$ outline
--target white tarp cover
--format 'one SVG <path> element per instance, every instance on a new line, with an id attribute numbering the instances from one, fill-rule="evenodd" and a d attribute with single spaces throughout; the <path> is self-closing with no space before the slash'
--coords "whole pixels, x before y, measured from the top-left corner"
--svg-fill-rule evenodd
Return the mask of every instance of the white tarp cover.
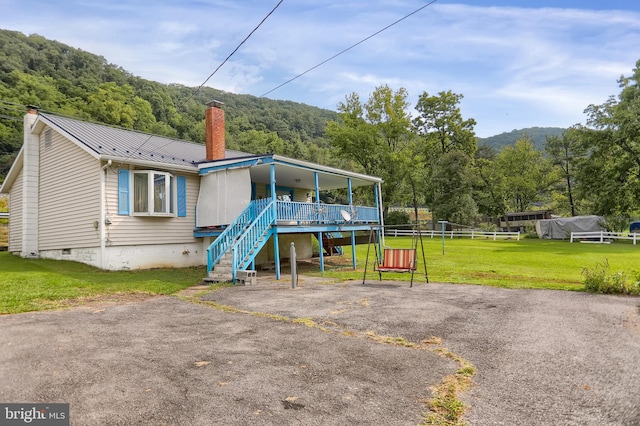
<path id="1" fill-rule="evenodd" d="M 550 239 L 569 239 L 572 232 L 593 232 L 606 231 L 604 226 L 605 222 L 604 217 L 592 215 L 590 216 L 581 216 L 566 218 L 557 218 L 537 221 L 536 226 L 536 230 L 539 238 Z"/>
<path id="2" fill-rule="evenodd" d="M 210 173 L 201 177 L 200 188 L 196 211 L 196 227 L 209 227 L 227 225 L 234 221 L 239 214 L 247 207 L 251 200 L 251 181 L 249 168 L 241 168 L 237 169 L 228 169 Z"/>

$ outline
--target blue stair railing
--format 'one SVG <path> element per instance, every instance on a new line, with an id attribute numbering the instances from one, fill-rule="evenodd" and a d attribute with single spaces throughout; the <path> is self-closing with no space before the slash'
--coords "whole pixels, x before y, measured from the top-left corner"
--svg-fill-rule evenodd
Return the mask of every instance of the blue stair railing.
<path id="1" fill-rule="evenodd" d="M 266 243 L 272 232 L 276 219 L 275 201 L 271 201 L 266 207 L 262 209 L 251 223 L 237 239 L 231 248 L 232 252 L 232 271 L 233 281 L 235 282 L 238 270 L 242 270 L 247 268 L 255 258 L 261 249 Z"/>
<path id="2" fill-rule="evenodd" d="M 265 200 L 253 200 L 247 207 L 210 245 L 207 249 L 207 263 L 208 271 L 211 272 L 213 268 L 220 260 L 233 244 L 242 234 L 245 230 L 255 219 L 269 204 L 271 200 L 263 199 Z"/>
<path id="3" fill-rule="evenodd" d="M 328 252 L 329 255 L 335 254 L 330 251 L 333 250 L 338 254 L 341 255 L 343 254 L 343 250 L 342 246 L 337 246 L 329 245 L 325 248 L 325 244 L 324 237 L 322 243 L 324 249 Z M 338 232 L 327 232 L 326 234 L 327 236 L 329 241 L 334 238 L 341 238 L 343 237 L 342 233 Z"/>

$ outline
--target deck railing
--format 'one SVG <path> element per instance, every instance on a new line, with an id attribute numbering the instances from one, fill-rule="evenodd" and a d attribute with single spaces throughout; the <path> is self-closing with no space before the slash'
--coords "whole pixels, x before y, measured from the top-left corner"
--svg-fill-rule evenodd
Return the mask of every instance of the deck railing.
<path id="1" fill-rule="evenodd" d="M 280 201 L 276 201 L 278 222 L 293 222 L 296 224 L 304 224 L 317 223 L 321 224 L 342 223 L 379 223 L 378 210 L 374 207 L 333 204 Z"/>
<path id="2" fill-rule="evenodd" d="M 207 249 L 207 264 L 210 272 L 214 267 L 227 252 L 232 251 L 233 276 L 235 280 L 237 270 L 245 269 L 265 242 L 264 236 L 268 236 L 270 226 L 276 223 L 296 225 L 321 224 L 325 225 L 351 223 L 379 223 L 379 218 L 377 208 L 370 207 L 300 202 L 276 201 L 275 207 L 271 198 L 252 201 L 242 213 L 229 225 L 222 231 Z"/>

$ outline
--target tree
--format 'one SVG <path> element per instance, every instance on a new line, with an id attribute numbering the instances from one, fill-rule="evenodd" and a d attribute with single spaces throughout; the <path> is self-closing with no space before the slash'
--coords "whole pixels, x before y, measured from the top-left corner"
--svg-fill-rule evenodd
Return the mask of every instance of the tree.
<path id="1" fill-rule="evenodd" d="M 475 186 L 476 190 L 474 199 L 476 200 L 480 212 L 490 217 L 504 217 L 506 222 L 507 231 L 511 231 L 508 219 L 507 188 L 506 183 L 506 179 L 502 171 L 496 165 L 495 160 L 486 158 L 476 158 L 475 163 L 475 168 L 476 182 Z"/>
<path id="2" fill-rule="evenodd" d="M 436 149 L 439 154 L 444 154 L 452 150 L 461 151 L 472 157 L 477 148 L 477 141 L 474 130 L 476 121 L 472 119 L 464 120 L 458 105 L 464 96 L 450 91 L 440 92 L 437 96 L 430 96 L 426 91 L 420 96 L 416 108 L 420 115 L 413 120 L 417 132 L 423 136 L 427 147 Z"/>
<path id="3" fill-rule="evenodd" d="M 340 122 L 332 121 L 328 123 L 326 133 L 339 156 L 356 162 L 364 173 L 381 177 L 385 182 L 382 191 L 385 213 L 389 204 L 400 197 L 398 190 L 402 184 L 407 172 L 408 162 L 408 149 L 411 136 L 410 117 L 407 111 L 408 105 L 406 90 L 402 88 L 395 92 L 387 86 L 382 86 L 375 89 L 367 103 L 363 105 L 356 93 L 349 95 L 338 106 Z"/>
<path id="4" fill-rule="evenodd" d="M 548 191 L 551 184 L 556 180 L 550 160 L 544 158 L 542 152 L 535 149 L 530 138 L 524 137 L 516 142 L 514 146 L 506 146 L 496 157 L 495 164 L 504 177 L 505 190 L 507 207 L 515 211 L 526 211 L 534 201 L 541 200 Z"/>
<path id="5" fill-rule="evenodd" d="M 640 119 L 640 61 L 638 61 L 631 77 L 623 77 L 618 81 L 622 91 L 617 98 L 612 96 L 603 105 L 590 105 L 585 111 L 588 115 L 587 128 L 581 129 L 580 135 L 584 149 L 589 153 L 578 172 L 578 179 L 580 183 L 580 193 L 589 200 L 594 213 L 609 216 L 628 218 L 637 213 L 640 208 Z"/>
<path id="6" fill-rule="evenodd" d="M 104 123 L 117 125 L 138 130 L 146 131 L 150 129 L 156 121 L 151 109 L 149 102 L 135 95 L 132 87 L 128 85 L 122 85 L 120 86 L 113 82 L 108 82 L 100 85 L 97 91 L 89 96 L 87 109 L 95 119 Z"/>
<path id="7" fill-rule="evenodd" d="M 478 208 L 472 196 L 472 170 L 470 166 L 472 160 L 464 152 L 453 150 L 444 154 L 439 160 L 434 170 L 432 183 L 434 196 L 432 214 L 434 220 L 447 220 L 452 223 L 463 224 L 472 224 L 478 219 Z"/>
<path id="8" fill-rule="evenodd" d="M 571 216 L 576 216 L 576 204 L 574 198 L 574 191 L 573 189 L 577 165 L 581 158 L 585 156 L 585 151 L 581 142 L 580 135 L 580 129 L 576 126 L 565 131 L 559 136 L 555 136 L 547 137 L 546 146 L 546 151 L 550 156 L 553 164 L 559 168 L 565 183 L 566 196 L 568 200 L 570 212 Z"/>
<path id="9" fill-rule="evenodd" d="M 436 96 L 430 96 L 426 91 L 420 96 L 416 109 L 420 113 L 413 121 L 414 129 L 419 135 L 421 146 L 417 149 L 423 160 L 422 168 L 423 190 L 426 203 L 431 205 L 432 212 L 440 218 L 454 221 L 453 216 L 460 223 L 471 223 L 477 216 L 477 206 L 473 201 L 470 174 L 474 154 L 477 149 L 477 140 L 473 129 L 476 123 L 474 119 L 464 120 L 458 105 L 464 96 L 449 91 L 441 92 Z M 452 170 L 451 167 L 463 167 L 465 170 Z"/>

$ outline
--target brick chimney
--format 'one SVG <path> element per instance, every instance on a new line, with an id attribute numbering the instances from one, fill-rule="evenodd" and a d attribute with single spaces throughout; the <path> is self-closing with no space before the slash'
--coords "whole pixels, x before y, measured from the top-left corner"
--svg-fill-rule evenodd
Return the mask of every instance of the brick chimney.
<path id="1" fill-rule="evenodd" d="M 211 161 L 220 160 L 225 158 L 225 129 L 223 103 L 219 101 L 214 100 L 206 104 L 209 108 L 205 111 L 206 133 L 206 160 Z"/>

